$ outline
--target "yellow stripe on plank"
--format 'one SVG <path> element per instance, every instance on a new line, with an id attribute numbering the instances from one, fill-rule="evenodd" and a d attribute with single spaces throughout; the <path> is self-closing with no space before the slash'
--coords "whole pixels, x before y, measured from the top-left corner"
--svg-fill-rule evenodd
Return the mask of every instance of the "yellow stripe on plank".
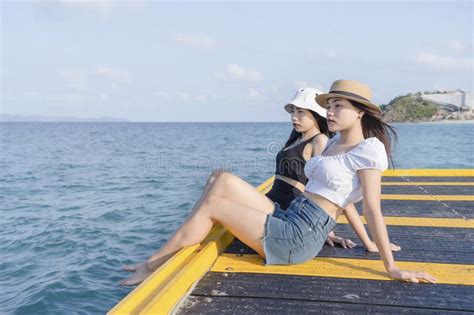
<path id="1" fill-rule="evenodd" d="M 381 199 L 384 200 L 406 200 L 429 201 L 474 201 L 474 195 L 428 195 L 394 194 L 382 194 Z"/>
<path id="2" fill-rule="evenodd" d="M 257 189 L 258 190 L 263 194 L 265 194 L 269 191 L 271 190 L 274 180 L 275 176 L 272 176 L 260 185 Z"/>
<path id="3" fill-rule="evenodd" d="M 127 314 L 140 312 L 142 314 L 166 314 L 185 293 L 200 276 L 207 272 L 214 261 L 228 244 L 235 238 L 221 226 L 217 224 L 209 234 L 207 238 L 200 244 L 184 248 L 177 253 L 151 275 L 112 309 L 108 313 L 109 315 L 116 314 Z M 159 310 L 156 308 L 159 304 Z"/>
<path id="4" fill-rule="evenodd" d="M 210 242 L 203 247 L 200 252 L 193 257 L 186 265 L 179 269 L 177 274 L 172 281 L 167 283 L 140 312 L 140 314 L 169 314 L 168 310 L 172 310 L 176 304 L 192 286 L 195 281 L 199 279 L 209 270 L 211 265 L 223 250 L 230 244 L 234 237 L 222 228 L 223 237 L 219 236 L 214 241 Z"/>
<path id="5" fill-rule="evenodd" d="M 384 216 L 385 223 L 388 225 L 401 226 L 410 226 L 433 227 L 462 228 L 474 228 L 474 220 L 472 219 L 443 218 L 416 217 L 404 217 Z M 348 224 L 347 218 L 344 216 L 339 216 L 337 220 L 337 224 Z M 361 219 L 364 224 L 366 224 L 365 218 L 361 215 Z"/>
<path id="6" fill-rule="evenodd" d="M 216 262 L 211 270 L 214 272 L 228 272 L 274 274 L 326 277 L 359 279 L 380 280 L 394 280 L 386 274 L 382 260 L 347 259 L 345 258 L 334 258 L 318 257 L 303 264 L 291 265 L 277 265 L 265 266 L 262 258 L 257 255 L 223 254 Z M 415 271 L 423 271 L 428 273 L 437 278 L 439 284 L 467 285 L 474 286 L 474 265 L 449 264 L 433 263 L 396 261 L 397 266 L 403 269 Z"/>
<path id="7" fill-rule="evenodd" d="M 393 170 L 387 170 L 383 172 L 383 176 L 390 177 L 418 176 L 419 177 L 457 177 L 474 176 L 474 169 L 397 169 Z"/>
<path id="8" fill-rule="evenodd" d="M 474 182 L 382 182 L 382 186 L 474 186 Z"/>

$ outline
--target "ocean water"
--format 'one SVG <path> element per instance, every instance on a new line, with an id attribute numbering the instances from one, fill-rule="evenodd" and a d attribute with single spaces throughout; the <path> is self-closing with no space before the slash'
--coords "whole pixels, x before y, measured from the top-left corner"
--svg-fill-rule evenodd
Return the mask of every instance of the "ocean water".
<path id="1" fill-rule="evenodd" d="M 224 168 L 242 177 L 253 185 L 257 185 L 273 174 L 275 155 L 287 138 L 291 130 L 289 123 L 0 123 L 0 299 L 0 313 L 29 314 L 100 314 L 106 312 L 132 290 L 118 286 L 118 282 L 129 274 L 120 270 L 122 264 L 142 261 L 161 245 L 185 218 L 199 196 L 209 172 L 217 168 Z M 473 149 L 474 124 L 396 124 L 400 141 L 393 152 L 396 168 L 474 168 Z"/>

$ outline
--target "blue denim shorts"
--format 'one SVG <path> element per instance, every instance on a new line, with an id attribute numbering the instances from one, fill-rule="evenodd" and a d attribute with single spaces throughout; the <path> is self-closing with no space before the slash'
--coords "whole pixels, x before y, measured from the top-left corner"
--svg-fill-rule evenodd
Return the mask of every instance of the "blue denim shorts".
<path id="1" fill-rule="evenodd" d="M 319 252 L 324 244 L 329 233 L 336 225 L 335 221 L 322 209 L 312 201 L 304 196 L 299 196 L 292 201 L 286 211 L 282 210 L 276 202 L 275 205 L 275 211 L 267 216 L 265 224 L 264 236 L 262 241 L 266 259 L 266 265 L 283 264 L 296 264 L 305 262 L 315 257 Z"/>

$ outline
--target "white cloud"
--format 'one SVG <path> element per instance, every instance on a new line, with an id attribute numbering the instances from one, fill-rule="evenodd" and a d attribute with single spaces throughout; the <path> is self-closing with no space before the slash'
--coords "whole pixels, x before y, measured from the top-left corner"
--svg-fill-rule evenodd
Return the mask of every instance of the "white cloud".
<path id="1" fill-rule="evenodd" d="M 169 93 L 164 91 L 154 91 L 156 92 L 151 93 L 155 96 L 159 98 L 165 99 L 167 100 L 171 98 Z"/>
<path id="2" fill-rule="evenodd" d="M 301 80 L 296 80 L 295 82 L 294 80 L 295 93 L 297 88 L 298 89 L 304 87 L 310 87 L 318 89 L 324 92 L 326 92 L 325 91 L 320 83 L 312 83 L 307 81 Z"/>
<path id="3" fill-rule="evenodd" d="M 325 56 L 329 58 L 335 58 L 339 56 L 338 52 L 332 49 L 331 49 L 324 51 Z"/>
<path id="4" fill-rule="evenodd" d="M 179 91 L 177 91 L 176 94 L 176 96 L 180 99 L 184 101 L 189 101 L 191 98 L 189 94 L 185 92 Z"/>
<path id="5" fill-rule="evenodd" d="M 110 0 L 98 0 L 94 1 L 88 0 L 59 0 L 58 2 L 63 6 L 67 8 L 74 9 L 78 9 L 90 11 L 98 14 L 101 18 L 105 20 L 109 18 L 114 5 L 114 1 Z"/>
<path id="6" fill-rule="evenodd" d="M 250 98 L 255 99 L 259 99 L 263 98 L 263 96 L 261 92 L 254 88 L 250 88 L 249 90 L 249 94 L 248 94 Z"/>
<path id="7" fill-rule="evenodd" d="M 65 70 L 58 70 L 60 76 L 63 80 L 68 88 L 74 92 L 79 93 L 90 91 L 92 86 L 96 85 L 97 78 L 107 80 L 116 88 L 122 85 L 131 83 L 131 79 L 129 73 L 126 71 L 103 66 L 99 66 L 92 70 L 83 71 L 81 70 L 73 70 L 69 69 Z"/>
<path id="8" fill-rule="evenodd" d="M 440 56 L 430 53 L 418 53 L 414 59 L 415 63 L 422 65 L 427 66 L 435 70 L 453 71 L 454 70 L 472 70 L 473 66 L 473 59 L 465 58 L 459 58 Z"/>
<path id="9" fill-rule="evenodd" d="M 183 101 L 190 102 L 204 103 L 208 102 L 210 97 L 206 95 L 201 94 L 197 95 L 195 95 L 188 93 L 180 91 L 175 92 L 175 94 L 177 97 L 179 99 Z"/>
<path id="10" fill-rule="evenodd" d="M 208 96 L 204 95 L 198 95 L 194 97 L 194 99 L 195 101 L 200 103 L 204 103 L 208 102 L 209 99 Z"/>
<path id="11" fill-rule="evenodd" d="M 129 84 L 131 81 L 129 73 L 126 71 L 118 69 L 114 69 L 109 67 L 103 66 L 98 66 L 95 70 L 95 75 L 105 78 L 110 79 L 113 83 L 117 85 L 124 84 Z"/>
<path id="12" fill-rule="evenodd" d="M 216 45 L 215 40 L 207 36 L 203 35 L 193 35 L 178 33 L 173 36 L 173 39 L 177 42 L 181 44 L 189 45 L 194 47 L 208 49 L 213 47 Z"/>
<path id="13" fill-rule="evenodd" d="M 51 2 L 54 4 L 58 4 L 67 9 L 76 10 L 81 10 L 86 12 L 90 12 L 94 14 L 99 17 L 102 21 L 106 21 L 111 18 L 114 10 L 118 10 L 122 9 L 125 4 L 127 7 L 127 13 L 131 13 L 133 11 L 143 10 L 143 9 L 147 1 L 139 0 L 129 0 L 125 1 L 115 0 L 53 0 L 49 2 Z M 37 2 L 41 2 L 44 0 L 37 0 Z"/>
<path id="14" fill-rule="evenodd" d="M 87 82 L 86 74 L 84 72 L 75 70 L 60 70 L 59 73 L 62 78 L 65 82 L 68 87 L 73 90 L 77 92 L 83 92 L 87 90 L 88 89 Z"/>
<path id="15" fill-rule="evenodd" d="M 467 48 L 467 46 L 463 43 L 459 41 L 455 40 L 454 40 L 450 42 L 449 41 L 448 45 L 451 49 L 457 52 L 464 52 Z"/>
<path id="16" fill-rule="evenodd" d="M 216 94 L 204 95 L 206 94 L 200 94 L 196 95 L 182 91 L 178 91 L 170 92 L 160 90 L 152 93 L 155 96 L 164 100 L 178 100 L 188 102 L 206 103 L 210 100 L 214 100 L 217 98 Z"/>
<path id="17" fill-rule="evenodd" d="M 30 90 L 28 91 L 24 91 L 23 95 L 28 98 L 37 98 L 41 97 L 41 95 L 38 91 Z"/>
<path id="18" fill-rule="evenodd" d="M 236 64 L 229 64 L 224 72 L 219 72 L 215 73 L 215 77 L 220 80 L 227 81 L 242 81 L 257 82 L 263 80 L 263 75 L 256 70 L 246 69 Z"/>
<path id="19" fill-rule="evenodd" d="M 111 100 L 109 99 L 111 99 L 109 95 L 105 93 L 101 93 L 100 95 L 99 93 L 99 99 L 104 102 L 107 102 Z"/>
<path id="20" fill-rule="evenodd" d="M 87 95 L 80 93 L 64 93 L 60 94 L 57 94 L 44 97 L 49 101 L 53 102 L 66 103 L 78 103 L 82 102 L 87 99 Z"/>

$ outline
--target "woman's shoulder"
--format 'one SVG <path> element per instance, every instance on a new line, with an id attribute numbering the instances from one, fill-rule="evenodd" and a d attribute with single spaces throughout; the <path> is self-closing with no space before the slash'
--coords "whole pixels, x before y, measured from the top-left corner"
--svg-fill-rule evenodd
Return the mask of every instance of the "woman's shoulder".
<path id="1" fill-rule="evenodd" d="M 378 168 L 383 170 L 387 168 L 387 155 L 385 147 L 383 143 L 379 139 L 375 137 L 371 137 L 366 139 L 350 152 L 351 159 L 354 165 L 357 165 L 356 169 L 365 168 Z"/>
<path id="2" fill-rule="evenodd" d="M 322 143 L 326 144 L 327 143 L 329 138 L 328 137 L 327 135 L 323 133 L 318 133 L 320 134 L 315 135 L 311 141 L 311 142 L 313 145 L 317 145 Z"/>
<path id="3" fill-rule="evenodd" d="M 371 137 L 364 140 L 359 147 L 360 147 L 360 150 L 364 151 L 373 152 L 373 151 L 386 153 L 385 146 L 378 138 L 374 137 Z"/>

